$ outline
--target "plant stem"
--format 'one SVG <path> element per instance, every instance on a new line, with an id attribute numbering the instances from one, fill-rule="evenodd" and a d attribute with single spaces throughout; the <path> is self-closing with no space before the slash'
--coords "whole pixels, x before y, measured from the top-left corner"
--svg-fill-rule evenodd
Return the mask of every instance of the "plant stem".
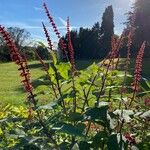
<path id="1" fill-rule="evenodd" d="M 48 129 L 44 123 L 40 115 L 40 114 L 39 110 L 36 110 L 37 107 L 37 105 L 36 101 L 32 92 L 30 92 L 30 94 L 32 98 L 32 104 L 34 105 L 34 109 L 35 109 L 37 113 L 38 119 L 38 120 L 40 124 L 43 128 L 43 131 L 45 134 L 51 141 L 55 146 L 56 149 L 59 150 L 59 148 L 56 141 L 54 140 L 51 134 L 50 134 Z"/>
<path id="2" fill-rule="evenodd" d="M 85 108 L 86 104 L 87 104 L 88 107 L 88 99 L 92 86 L 93 86 L 97 76 L 99 75 L 96 74 L 93 79 L 91 83 L 87 92 L 87 95 L 84 88 L 83 91 L 85 100 L 83 104 L 82 111 L 83 112 Z"/>
<path id="3" fill-rule="evenodd" d="M 55 90 L 54 84 L 52 82 L 50 75 L 48 71 L 48 67 L 42 59 L 37 52 L 38 51 L 34 51 L 40 62 L 42 64 L 44 69 L 48 76 L 48 78 L 50 81 L 54 94 L 57 100 L 57 94 Z"/>
<path id="4" fill-rule="evenodd" d="M 86 138 L 88 134 L 91 126 L 91 121 L 88 121 L 88 125 L 87 130 L 85 134 Z"/>
<path id="5" fill-rule="evenodd" d="M 98 96 L 96 101 L 95 106 L 98 106 L 101 96 L 105 86 L 105 84 L 107 77 L 109 69 L 111 65 L 111 63 L 113 59 L 111 58 L 107 67 L 106 72 L 103 78 L 102 79 L 102 85 Z"/>
<path id="6" fill-rule="evenodd" d="M 61 98 L 62 105 L 65 115 L 67 113 L 66 110 L 65 103 L 63 97 L 63 96 L 59 82 L 59 76 L 56 68 L 55 67 L 54 65 L 54 69 L 56 81 L 59 94 Z"/>
<path id="7" fill-rule="evenodd" d="M 74 94 L 73 103 L 73 111 L 76 112 L 77 104 L 77 103 L 76 100 L 77 102 L 76 95 L 76 90 L 75 85 L 74 72 L 72 68 L 72 86 Z"/>

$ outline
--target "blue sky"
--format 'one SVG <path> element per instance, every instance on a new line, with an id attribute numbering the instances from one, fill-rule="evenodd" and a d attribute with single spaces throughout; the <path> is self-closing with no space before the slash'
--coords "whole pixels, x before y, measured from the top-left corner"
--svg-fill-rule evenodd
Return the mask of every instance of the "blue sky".
<path id="1" fill-rule="evenodd" d="M 70 18 L 71 24 L 73 27 L 73 29 L 77 29 L 82 26 L 83 27 L 91 27 L 94 23 L 98 21 L 101 22 L 102 15 L 105 9 L 108 5 L 113 5 L 114 13 L 115 32 L 116 34 L 120 34 L 124 27 L 123 23 L 124 21 L 125 23 L 126 19 L 125 13 L 130 10 L 130 6 L 131 7 L 134 0 L 45 0 L 48 6 L 50 11 L 53 16 L 60 31 L 62 35 L 64 35 L 66 31 L 64 24 L 64 19 L 65 21 L 68 15 Z M 13 26 L 17 26 L 21 28 L 24 28 L 30 32 L 32 38 L 38 41 L 45 41 L 44 35 L 41 26 L 41 21 L 45 22 L 46 25 L 49 26 L 49 30 L 52 40 L 55 41 L 57 39 L 55 35 L 52 31 L 51 27 L 48 22 L 42 6 L 43 0 L 0 0 L 0 24 L 6 26 L 6 27 Z"/>

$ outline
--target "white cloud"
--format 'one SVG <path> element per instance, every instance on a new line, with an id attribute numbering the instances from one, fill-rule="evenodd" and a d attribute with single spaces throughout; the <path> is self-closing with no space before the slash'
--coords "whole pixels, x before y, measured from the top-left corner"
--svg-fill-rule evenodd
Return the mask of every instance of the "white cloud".
<path id="1" fill-rule="evenodd" d="M 131 3 L 134 3 L 136 1 L 134 0 L 130 0 Z"/>
<path id="2" fill-rule="evenodd" d="M 42 25 L 37 26 L 35 25 L 31 25 L 24 22 L 15 22 L 11 21 L 11 22 L 8 21 L 0 24 L 4 25 L 2 26 L 9 27 L 18 27 L 28 29 L 34 29 L 32 30 L 36 29 L 34 30 L 38 29 L 42 29 Z M 66 26 L 58 26 L 57 28 L 61 30 L 66 30 Z M 53 31 L 53 28 L 48 26 L 50 25 L 48 23 L 47 29 L 51 31 Z M 71 25 L 71 29 L 77 29 L 80 27 L 72 26 Z"/>
<path id="3" fill-rule="evenodd" d="M 37 34 L 36 36 L 36 34 L 32 34 L 32 45 L 35 45 L 33 46 L 38 45 L 38 43 L 39 41 L 43 43 L 43 44 L 47 46 L 47 43 L 46 38 L 41 36 Z"/>
<path id="4" fill-rule="evenodd" d="M 64 26 L 59 26 L 58 29 L 66 29 L 67 27 L 67 23 L 64 19 L 63 20 L 60 16 L 59 19 L 63 25 Z M 74 26 L 70 26 L 70 30 L 74 29 L 78 29 L 80 27 Z"/>
<path id="5" fill-rule="evenodd" d="M 35 7 L 33 8 L 37 11 L 42 11 L 44 10 L 40 7 Z"/>
<path id="6" fill-rule="evenodd" d="M 66 27 L 67 26 L 67 22 L 63 19 L 60 17 L 59 18 L 59 19 L 64 26 Z"/>
<path id="7" fill-rule="evenodd" d="M 11 22 L 8 21 L 1 24 L 5 25 L 3 26 L 10 27 L 18 27 L 28 29 L 39 29 L 43 27 L 40 26 L 36 26 L 30 25 L 26 23 L 22 22 L 15 22 L 11 21 Z"/>

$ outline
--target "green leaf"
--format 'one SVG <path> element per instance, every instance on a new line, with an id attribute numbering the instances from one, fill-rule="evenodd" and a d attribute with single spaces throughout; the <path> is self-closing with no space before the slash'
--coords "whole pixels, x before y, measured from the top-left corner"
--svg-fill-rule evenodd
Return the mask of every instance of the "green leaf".
<path id="1" fill-rule="evenodd" d="M 76 80 L 77 83 L 81 84 L 82 87 L 83 85 L 89 83 L 90 75 L 91 74 L 89 74 L 85 71 L 80 71 L 80 75 Z"/>
<path id="2" fill-rule="evenodd" d="M 54 75 L 55 73 L 54 68 L 53 70 L 52 66 L 50 66 L 48 71 L 50 75 Z"/>
<path id="3" fill-rule="evenodd" d="M 85 118 L 89 118 L 94 121 L 99 120 L 106 122 L 107 118 L 107 114 L 108 106 L 103 106 L 99 107 L 96 107 L 88 109 L 85 113 Z"/>
<path id="4" fill-rule="evenodd" d="M 61 64 L 57 65 L 57 69 L 59 73 L 61 76 L 62 77 L 65 79 L 68 79 L 69 77 L 70 64 L 68 63 L 59 63 Z"/>
<path id="5" fill-rule="evenodd" d="M 139 149 L 140 150 L 149 150 L 150 148 L 150 143 L 147 137 L 147 140 L 145 140 L 137 144 L 137 146 Z"/>
<path id="6" fill-rule="evenodd" d="M 8 121 L 7 120 L 7 118 L 3 118 L 5 119 L 1 119 L 0 122 L 1 123 Z"/>
<path id="7" fill-rule="evenodd" d="M 88 73 L 96 74 L 98 72 L 99 66 L 95 63 L 92 64 L 92 65 L 87 68 L 87 70 L 90 72 Z"/>
<path id="8" fill-rule="evenodd" d="M 150 81 L 146 79 L 145 78 L 145 83 L 146 83 L 149 89 L 150 89 Z"/>
<path id="9" fill-rule="evenodd" d="M 141 85 L 142 88 L 144 92 L 149 91 L 150 91 L 150 81 L 146 80 L 148 79 L 142 78 Z"/>
<path id="10" fill-rule="evenodd" d="M 57 64 L 57 60 L 56 53 L 52 50 L 50 50 L 50 53 L 52 57 L 53 63 L 55 66 Z"/>
<path id="11" fill-rule="evenodd" d="M 55 102 L 51 102 L 48 104 L 41 106 L 38 107 L 38 110 L 43 109 L 54 109 L 54 106 L 55 108 L 58 104 L 58 102 L 56 100 Z"/>
<path id="12" fill-rule="evenodd" d="M 144 91 L 146 92 L 141 92 L 137 94 L 138 97 L 142 97 L 146 95 L 150 95 L 150 91 Z"/>
<path id="13" fill-rule="evenodd" d="M 120 88 L 123 86 L 119 85 L 117 86 L 107 86 L 106 89 L 109 89 Z"/>
<path id="14" fill-rule="evenodd" d="M 82 150 L 90 150 L 91 146 L 91 144 L 90 144 L 85 141 L 81 141 L 79 144 L 79 149 Z"/>
<path id="15" fill-rule="evenodd" d="M 150 118 L 150 110 L 145 112 L 141 115 L 140 116 L 140 117 L 146 119 Z"/>
<path id="16" fill-rule="evenodd" d="M 109 150 L 120 150 L 119 145 L 117 139 L 117 134 L 113 134 L 109 137 L 107 145 L 108 149 Z"/>
<path id="17" fill-rule="evenodd" d="M 76 143 L 75 143 L 72 148 L 71 150 L 80 150 L 79 147 L 80 146 Z"/>
<path id="18" fill-rule="evenodd" d="M 44 139 L 44 137 L 34 137 L 30 139 L 28 143 L 30 144 L 35 142 L 36 141 L 40 139 Z M 46 138 L 45 137 L 45 139 L 46 139 Z"/>
<path id="19" fill-rule="evenodd" d="M 72 124 L 68 124 L 64 123 L 65 124 L 59 125 L 59 124 L 54 126 L 52 129 L 53 129 L 60 132 L 75 136 L 81 136 L 82 137 L 83 136 L 82 131 L 83 133 L 83 129 L 85 129 L 85 125 L 83 123 L 81 126 L 81 124 L 74 126 Z"/>
<path id="20" fill-rule="evenodd" d="M 35 88 L 37 89 L 35 89 L 37 93 L 35 94 L 45 94 L 50 92 L 49 89 L 49 87 L 45 85 L 41 85 L 37 87 Z"/>
<path id="21" fill-rule="evenodd" d="M 14 131 L 16 132 L 14 133 L 20 137 L 25 137 L 26 133 L 22 130 L 18 128 L 17 127 Z"/>
<path id="22" fill-rule="evenodd" d="M 120 110 L 118 109 L 113 112 L 114 114 L 119 116 L 120 118 L 125 120 L 125 122 L 130 122 L 131 120 L 131 116 L 135 115 L 134 114 L 133 110 Z"/>
<path id="23" fill-rule="evenodd" d="M 63 142 L 59 145 L 60 149 L 61 150 L 70 150 L 69 145 L 69 143 L 65 142 Z"/>
<path id="24" fill-rule="evenodd" d="M 38 40 L 38 44 L 43 48 L 46 48 L 45 44 L 43 42 L 39 41 Z"/>
<path id="25" fill-rule="evenodd" d="M 83 120 L 83 116 L 79 113 L 77 112 L 73 113 L 75 112 L 71 112 L 69 115 L 69 120 L 74 121 L 79 121 Z"/>
<path id="26" fill-rule="evenodd" d="M 107 133 L 103 131 L 102 131 L 98 133 L 92 138 L 93 143 L 92 141 L 92 147 L 97 149 L 102 147 L 104 142 L 106 143 L 107 139 Z"/>
<path id="27" fill-rule="evenodd" d="M 82 132 L 83 132 L 86 127 L 86 125 L 82 123 L 78 123 L 76 126 L 76 128 Z"/>

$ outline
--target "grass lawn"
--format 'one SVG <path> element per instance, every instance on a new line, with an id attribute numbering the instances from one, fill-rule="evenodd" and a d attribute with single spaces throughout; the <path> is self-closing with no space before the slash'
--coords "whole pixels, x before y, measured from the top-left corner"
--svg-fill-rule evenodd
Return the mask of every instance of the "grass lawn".
<path id="1" fill-rule="evenodd" d="M 20 82 L 21 80 L 20 75 L 19 77 L 19 72 L 17 70 L 18 66 L 15 65 L 17 64 L 11 63 L 1 63 L 0 66 L 0 103 L 7 104 L 7 103 L 16 104 L 23 104 L 26 98 L 26 93 L 25 93 L 23 88 Z M 34 61 L 29 63 L 30 67 L 31 74 L 32 78 L 33 81 L 40 77 L 40 76 L 44 75 L 44 71 L 41 70 L 41 65 L 39 65 L 37 61 Z"/>
<path id="2" fill-rule="evenodd" d="M 6 104 L 8 103 L 16 105 L 22 105 L 26 98 L 26 94 L 23 88 L 21 82 L 20 84 L 21 79 L 17 70 L 17 66 L 13 63 L 0 63 L 0 104 Z M 38 84 L 36 81 L 38 78 L 44 75 L 45 75 L 45 73 L 42 69 L 42 67 L 39 63 L 38 61 L 31 61 L 33 62 L 29 62 L 29 66 L 31 73 L 33 84 L 35 87 L 37 83 Z M 142 73 L 143 77 L 144 77 L 150 80 L 150 68 L 149 63 L 150 65 L 150 59 L 144 59 L 143 64 L 143 71 Z M 88 65 L 92 64 L 94 60 L 80 60 L 76 62 L 77 69 L 83 69 L 87 67 Z M 135 60 L 132 60 L 129 68 L 131 73 L 132 72 L 134 71 L 134 66 Z M 100 61 L 96 60 L 95 60 L 96 63 Z"/>
<path id="3" fill-rule="evenodd" d="M 17 70 L 18 66 L 16 66 L 16 64 L 9 62 L 11 63 L 0 63 L 0 104 L 8 104 L 8 103 L 16 105 L 22 105 L 26 99 L 26 95 L 27 96 L 23 88 L 21 82 L 20 84 L 21 79 L 19 75 L 19 71 Z M 29 62 L 29 66 L 31 74 L 33 84 L 35 87 L 37 83 L 38 84 L 36 81 L 38 78 L 44 75 L 45 75 L 45 73 L 42 69 L 41 63 L 40 65 L 38 61 L 31 61 L 33 62 Z M 78 69 L 83 69 L 87 67 L 89 65 L 93 63 L 93 60 L 87 60 L 89 61 L 84 60 L 80 60 L 79 62 L 78 60 L 76 64 Z"/>

